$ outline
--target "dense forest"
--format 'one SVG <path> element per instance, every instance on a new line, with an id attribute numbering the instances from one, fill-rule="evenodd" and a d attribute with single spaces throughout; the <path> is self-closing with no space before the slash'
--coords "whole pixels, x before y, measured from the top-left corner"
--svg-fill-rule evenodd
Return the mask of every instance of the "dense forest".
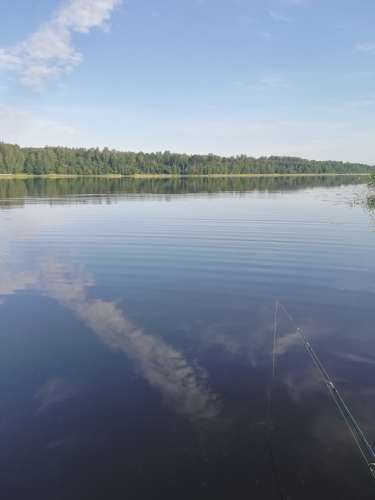
<path id="1" fill-rule="evenodd" d="M 191 155 L 166 152 L 147 153 L 121 152 L 105 148 L 101 150 L 97 148 L 93 149 L 57 147 L 31 148 L 22 148 L 16 145 L 0 143 L 0 174 L 65 174 L 88 175 L 113 174 L 129 175 L 140 174 L 204 175 L 211 174 L 273 174 L 344 173 L 366 173 L 374 169 L 368 165 L 331 161 L 324 162 L 308 160 L 292 157 L 281 157 L 277 156 L 254 158 L 243 155 L 232 157 L 223 157 L 211 154 L 207 155 Z"/>

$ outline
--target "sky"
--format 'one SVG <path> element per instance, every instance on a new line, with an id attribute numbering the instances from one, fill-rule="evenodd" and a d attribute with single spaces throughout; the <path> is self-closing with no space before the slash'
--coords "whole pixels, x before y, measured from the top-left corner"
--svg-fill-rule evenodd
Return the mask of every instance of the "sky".
<path id="1" fill-rule="evenodd" d="M 286 155 L 325 160 L 329 159 L 375 163 L 375 2 L 371 0 L 32 0 L 0 0 L 0 141 L 35 146 L 56 145 L 111 148 L 134 151 L 171 151 L 185 153 L 246 154 L 252 156 Z"/>

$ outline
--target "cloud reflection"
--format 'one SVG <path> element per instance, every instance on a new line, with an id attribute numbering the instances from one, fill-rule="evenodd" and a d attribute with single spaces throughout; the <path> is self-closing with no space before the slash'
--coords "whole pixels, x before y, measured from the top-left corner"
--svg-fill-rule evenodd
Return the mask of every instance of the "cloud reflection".
<path id="1" fill-rule="evenodd" d="M 149 384 L 158 389 L 178 413 L 194 419 L 208 419 L 219 415 L 220 409 L 219 398 L 208 388 L 207 376 L 203 370 L 190 365 L 181 353 L 166 343 L 163 339 L 147 333 L 132 323 L 114 302 L 89 297 L 89 288 L 95 283 L 84 273 L 79 273 L 50 259 L 42 263 L 38 272 L 20 273 L 3 281 L 0 294 L 8 295 L 25 288 L 31 287 L 56 300 L 71 311 L 100 338 L 103 343 L 110 348 L 122 351 L 134 361 L 139 372 Z"/>
<path id="2" fill-rule="evenodd" d="M 350 362 L 365 364 L 374 365 L 375 363 L 375 359 L 373 358 L 357 354 L 351 353 L 341 352 L 337 352 L 336 351 L 335 356 Z"/>
<path id="3" fill-rule="evenodd" d="M 1 273 L 0 288 L 0 295 L 11 295 L 17 291 L 25 289 L 31 286 L 34 286 L 37 280 L 37 276 L 35 272 L 21 272 L 13 275 L 9 273 Z"/>
<path id="4" fill-rule="evenodd" d="M 71 398 L 77 393 L 79 389 L 75 386 L 70 384 L 64 380 L 59 378 L 55 378 L 47 381 L 38 391 L 35 396 L 35 398 L 38 402 L 39 406 L 36 413 L 40 413 L 59 403 Z"/>

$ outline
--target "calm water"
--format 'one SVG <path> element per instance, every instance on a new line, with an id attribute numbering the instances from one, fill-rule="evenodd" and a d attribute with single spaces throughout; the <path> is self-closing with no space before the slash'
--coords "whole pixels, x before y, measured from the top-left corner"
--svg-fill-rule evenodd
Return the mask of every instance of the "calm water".
<path id="1" fill-rule="evenodd" d="M 284 179 L 213 179 L 141 181 L 112 180 L 0 181 L 0 485 L 2 498 L 50 500 L 185 499 L 281 499 L 315 499 L 373 499 L 375 484 L 286 316 L 280 314 L 277 368 L 269 415 L 267 401 L 272 369 L 273 314 L 276 300 L 282 301 L 309 338 L 371 441 L 375 444 L 375 259 L 375 222 L 362 206 L 352 204 L 364 192 L 363 178 L 288 178 Z M 272 428 L 266 424 L 271 414 Z"/>

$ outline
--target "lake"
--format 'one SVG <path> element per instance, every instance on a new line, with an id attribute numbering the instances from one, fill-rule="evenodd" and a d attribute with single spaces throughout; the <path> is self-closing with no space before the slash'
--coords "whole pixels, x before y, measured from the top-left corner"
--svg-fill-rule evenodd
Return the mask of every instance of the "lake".
<path id="1" fill-rule="evenodd" d="M 277 346 L 273 348 L 275 303 L 279 300 L 308 338 L 370 441 L 375 444 L 375 251 L 375 221 L 359 201 L 366 191 L 363 177 L 290 177 L 282 178 L 104 179 L 0 180 L 0 438 L 0 482 L 2 497 L 13 500 L 182 499 L 373 499 L 375 483 L 286 312 L 280 310 L 277 319 Z"/>

